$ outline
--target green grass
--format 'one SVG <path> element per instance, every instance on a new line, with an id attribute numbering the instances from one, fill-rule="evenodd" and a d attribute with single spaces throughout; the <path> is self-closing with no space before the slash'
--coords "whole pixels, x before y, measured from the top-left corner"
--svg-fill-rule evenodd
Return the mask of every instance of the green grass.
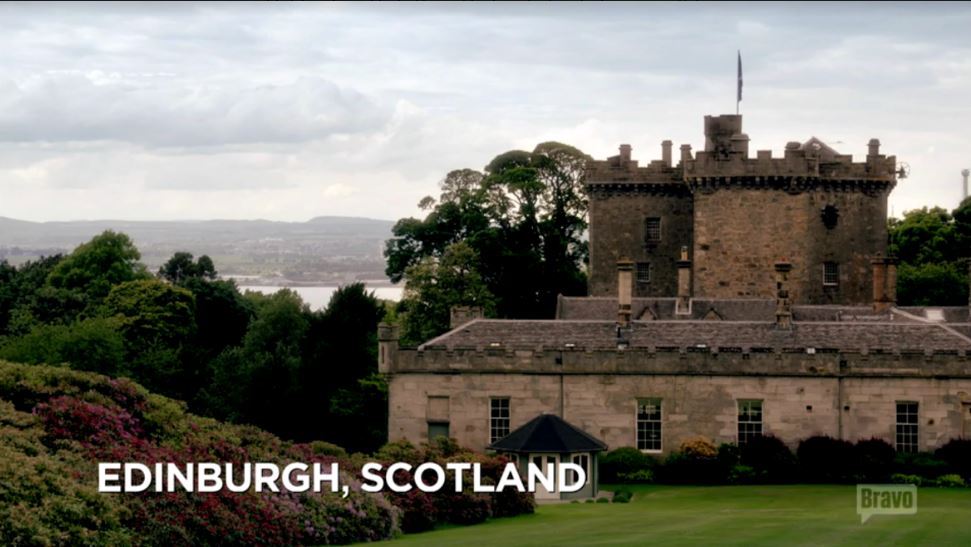
<path id="1" fill-rule="evenodd" d="M 419 534 L 406 535 L 390 543 L 397 545 L 500 545 L 504 546 L 597 545 L 696 545 L 700 544 L 779 545 L 971 545 L 971 489 L 918 489 L 918 514 L 907 516 L 876 515 L 862 525 L 856 511 L 856 486 L 832 485 L 737 486 L 704 487 L 647 485 L 629 487 L 636 493 L 630 504 L 571 504 L 538 506 L 536 514 L 490 521 L 481 525 L 447 528 Z"/>

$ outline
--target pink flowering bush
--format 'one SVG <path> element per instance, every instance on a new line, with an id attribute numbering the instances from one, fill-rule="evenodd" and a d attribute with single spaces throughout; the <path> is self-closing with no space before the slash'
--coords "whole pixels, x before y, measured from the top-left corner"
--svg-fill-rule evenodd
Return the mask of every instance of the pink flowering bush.
<path id="1" fill-rule="evenodd" d="M 234 463 L 237 470 L 243 462 L 273 462 L 283 465 L 293 461 L 329 463 L 339 460 L 340 448 L 318 443 L 294 445 L 253 427 L 229 425 L 188 414 L 181 403 L 151 394 L 132 382 L 52 367 L 16 365 L 0 361 L 0 544 L 155 545 L 305 545 L 336 544 L 387 539 L 400 533 L 400 511 L 382 495 L 361 493 L 354 476 L 341 477 L 353 487 L 347 499 L 331 493 L 233 493 L 226 490 L 213 493 L 154 493 L 101 494 L 97 492 L 97 462 L 184 463 L 208 461 Z"/>

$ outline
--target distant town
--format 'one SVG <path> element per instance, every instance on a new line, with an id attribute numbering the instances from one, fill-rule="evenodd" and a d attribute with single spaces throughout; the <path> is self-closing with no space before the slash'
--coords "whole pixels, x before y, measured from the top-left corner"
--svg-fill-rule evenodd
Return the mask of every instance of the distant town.
<path id="1" fill-rule="evenodd" d="M 279 222 L 263 220 L 135 221 L 107 220 L 56 222 L 31 222 L 0 217 L 0 259 L 16 265 L 45 256 L 70 252 L 78 245 L 107 229 L 122 231 L 130 235 L 142 253 L 142 262 L 153 272 L 177 251 L 186 251 L 197 255 L 209 255 L 218 266 L 220 277 L 236 279 L 241 285 L 303 287 L 334 286 L 362 280 L 370 287 L 391 286 L 384 272 L 383 245 L 391 235 L 392 221 L 352 217 L 322 216 L 303 222 Z"/>

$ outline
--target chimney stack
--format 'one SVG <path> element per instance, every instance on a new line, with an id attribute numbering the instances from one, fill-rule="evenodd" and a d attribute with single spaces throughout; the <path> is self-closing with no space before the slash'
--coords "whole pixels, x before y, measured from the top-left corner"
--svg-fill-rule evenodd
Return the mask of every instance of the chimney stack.
<path id="1" fill-rule="evenodd" d="M 690 314 L 691 282 L 691 262 L 688 257 L 688 250 L 687 246 L 682 246 L 680 260 L 677 261 L 678 277 L 678 296 L 675 314 Z"/>
<path id="2" fill-rule="evenodd" d="M 673 143 L 669 140 L 665 140 L 661 142 L 662 150 L 662 160 L 666 167 L 672 167 L 672 149 Z"/>
<path id="3" fill-rule="evenodd" d="M 778 261 L 774 264 L 776 284 L 776 295 L 777 299 L 776 318 L 776 328 L 789 330 L 792 326 L 792 321 L 791 300 L 788 287 L 788 277 L 793 265 L 784 258 Z"/>
<path id="4" fill-rule="evenodd" d="M 633 261 L 623 258 L 617 262 L 618 278 L 618 323 L 621 327 L 625 327 L 629 326 L 631 319 L 632 294 L 633 282 Z"/>
<path id="5" fill-rule="evenodd" d="M 874 157 L 879 155 L 880 141 L 875 138 L 871 138 L 868 143 L 868 156 L 874 156 Z"/>
<path id="6" fill-rule="evenodd" d="M 681 156 L 680 160 L 683 167 L 688 162 L 692 160 L 692 148 L 690 144 L 683 144 L 680 146 Z"/>
<path id="7" fill-rule="evenodd" d="M 971 175 L 971 170 L 964 168 L 961 172 L 963 179 L 963 191 L 962 200 L 969 198 L 969 175 Z"/>
<path id="8" fill-rule="evenodd" d="M 620 156 L 620 161 L 622 165 L 631 162 L 631 153 L 632 149 L 631 145 L 627 144 L 621 144 L 619 148 Z"/>
<path id="9" fill-rule="evenodd" d="M 484 309 L 480 306 L 454 306 L 450 308 L 450 329 L 455 329 L 476 319 L 484 318 Z"/>
<path id="10" fill-rule="evenodd" d="M 871 261 L 873 269 L 873 307 L 876 312 L 881 313 L 888 312 L 896 303 L 896 280 L 897 276 L 896 267 L 896 260 L 893 258 L 878 257 Z"/>

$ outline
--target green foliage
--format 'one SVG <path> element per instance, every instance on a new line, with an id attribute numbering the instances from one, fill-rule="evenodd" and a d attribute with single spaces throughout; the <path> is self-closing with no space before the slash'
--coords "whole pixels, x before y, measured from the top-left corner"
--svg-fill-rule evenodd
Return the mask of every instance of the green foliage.
<path id="1" fill-rule="evenodd" d="M 968 268 L 964 261 L 968 258 L 971 247 L 971 199 L 964 201 L 952 214 L 939 207 L 919 209 L 905 212 L 903 219 L 891 219 L 889 223 L 890 251 L 901 261 L 898 271 L 898 302 L 903 305 L 965 305 L 968 300 Z"/>
<path id="2" fill-rule="evenodd" d="M 620 447 L 604 454 L 599 459 L 599 472 L 600 480 L 605 483 L 628 482 L 641 482 L 634 477 L 638 477 L 640 473 L 646 471 L 650 473 L 656 465 L 656 461 L 652 456 L 645 454 L 633 447 Z"/>
<path id="3" fill-rule="evenodd" d="M 188 338 L 195 330 L 193 294 L 187 290 L 154 279 L 146 279 L 120 283 L 112 288 L 104 302 L 104 314 L 118 319 L 127 342 L 137 351 L 154 343 L 173 345 Z"/>
<path id="4" fill-rule="evenodd" d="M 897 453 L 894 464 L 894 468 L 895 472 L 911 475 L 917 475 L 927 479 L 934 479 L 949 472 L 949 467 L 946 461 L 938 458 L 932 453 L 922 452 L 918 453 Z"/>
<path id="5" fill-rule="evenodd" d="M 384 540 L 398 534 L 399 512 L 382 494 L 366 494 L 353 489 L 347 499 L 331 494 L 190 493 L 125 495 L 97 494 L 97 461 L 162 461 L 180 464 L 191 461 L 261 462 L 328 461 L 346 454 L 332 444 L 292 445 L 256 428 L 224 424 L 188 414 L 180 403 L 149 393 L 131 382 L 60 368 L 0 363 L 0 543 L 7 545 L 113 545 L 134 543 L 151 545 L 190 544 L 210 545 L 325 544 Z M 344 476 L 342 482 L 354 484 L 353 477 Z M 342 469 L 351 469 L 347 462 L 341 462 Z"/>
<path id="6" fill-rule="evenodd" d="M 202 255 L 193 263 L 193 254 L 186 252 L 176 252 L 168 261 L 159 268 L 158 276 L 172 283 L 183 284 L 190 280 L 207 280 L 211 281 L 217 279 L 217 272 L 211 258 L 206 255 Z"/>
<path id="7" fill-rule="evenodd" d="M 941 487 L 962 487 L 966 486 L 966 482 L 959 474 L 948 474 L 938 477 L 934 482 L 934 486 Z"/>
<path id="8" fill-rule="evenodd" d="M 121 525 L 127 513 L 119 498 L 99 494 L 94 483 L 76 479 L 77 468 L 92 464 L 73 452 L 52 450 L 43 443 L 44 436 L 38 418 L 27 412 L 19 411 L 0 394 L 0 545 L 114 545 L 132 543 L 132 533 Z"/>
<path id="9" fill-rule="evenodd" d="M 617 474 L 617 482 L 624 483 L 650 483 L 654 481 L 654 472 L 650 469 L 641 469 L 631 472 L 622 472 Z"/>
<path id="10" fill-rule="evenodd" d="M 892 471 L 896 452 L 892 445 L 881 439 L 874 438 L 867 440 L 860 440 L 854 446 L 858 471 L 863 480 L 873 482 L 886 481 Z"/>
<path id="11" fill-rule="evenodd" d="M 771 435 L 761 435 L 751 439 L 740 447 L 740 462 L 742 466 L 746 466 L 752 469 L 757 479 L 761 482 L 777 483 L 791 481 L 795 475 L 796 460 L 791 450 L 779 439 Z"/>
<path id="12" fill-rule="evenodd" d="M 575 148 L 552 141 L 538 145 L 532 152 L 512 151 L 497 156 L 486 168 L 486 174 L 467 169 L 450 172 L 442 183 L 440 199 L 424 198 L 419 206 L 429 212 L 424 219 L 401 219 L 392 230 L 395 237 L 386 243 L 387 273 L 394 281 L 408 280 L 410 297 L 402 302 L 406 340 L 415 344 L 448 330 L 447 312 L 450 305 L 482 305 L 502 318 L 552 318 L 557 294 L 584 294 L 587 247 L 581 236 L 587 228 L 583 175 L 588 157 Z"/>
<path id="13" fill-rule="evenodd" d="M 615 492 L 613 496 L 611 501 L 614 503 L 629 503 L 634 494 L 630 490 L 622 489 Z"/>
<path id="14" fill-rule="evenodd" d="M 918 487 L 924 485 L 924 480 L 918 475 L 907 474 L 899 473 L 895 473 L 890 476 L 890 482 L 896 484 L 912 484 Z"/>
<path id="15" fill-rule="evenodd" d="M 857 470 L 855 453 L 853 445 L 847 441 L 826 436 L 814 436 L 803 440 L 799 444 L 797 450 L 798 465 L 803 478 L 812 482 L 846 482 L 854 480 Z"/>
<path id="16" fill-rule="evenodd" d="M 53 287 L 80 291 L 90 299 L 99 299 L 105 297 L 113 286 L 124 282 L 146 277 L 144 266 L 138 263 L 141 254 L 127 235 L 108 230 L 76 248 L 71 254 L 57 264 L 46 281 Z"/>
<path id="17" fill-rule="evenodd" d="M 952 439 L 946 443 L 935 451 L 935 457 L 947 463 L 952 471 L 959 474 L 964 477 L 971 479 L 971 439 Z"/>
<path id="18" fill-rule="evenodd" d="M 20 362 L 34 364 L 48 363 L 53 364 L 66 363 L 75 369 L 113 375 L 121 372 L 125 366 L 124 344 L 118 321 L 114 319 L 91 318 L 68 325 L 38 325 L 25 335 L 9 339 L 0 346 L 0 358 Z"/>
<path id="19" fill-rule="evenodd" d="M 595 503 L 610 503 L 610 499 L 609 499 L 605 497 L 601 497 L 596 499 Z"/>
<path id="20" fill-rule="evenodd" d="M 459 242 L 447 247 L 441 259 L 428 257 L 407 269 L 406 295 L 399 308 L 403 324 L 402 342 L 407 345 L 417 345 L 449 329 L 451 307 L 461 305 L 481 306 L 488 317 L 495 314 L 495 300 L 478 272 L 479 262 L 477 253 L 467 243 Z"/>
<path id="21" fill-rule="evenodd" d="M 903 263 L 898 266 L 898 300 L 903 305 L 927 306 L 932 305 L 951 305 L 955 306 L 966 305 L 968 298 L 968 285 L 966 267 L 957 263 L 929 263 L 914 265 Z"/>

